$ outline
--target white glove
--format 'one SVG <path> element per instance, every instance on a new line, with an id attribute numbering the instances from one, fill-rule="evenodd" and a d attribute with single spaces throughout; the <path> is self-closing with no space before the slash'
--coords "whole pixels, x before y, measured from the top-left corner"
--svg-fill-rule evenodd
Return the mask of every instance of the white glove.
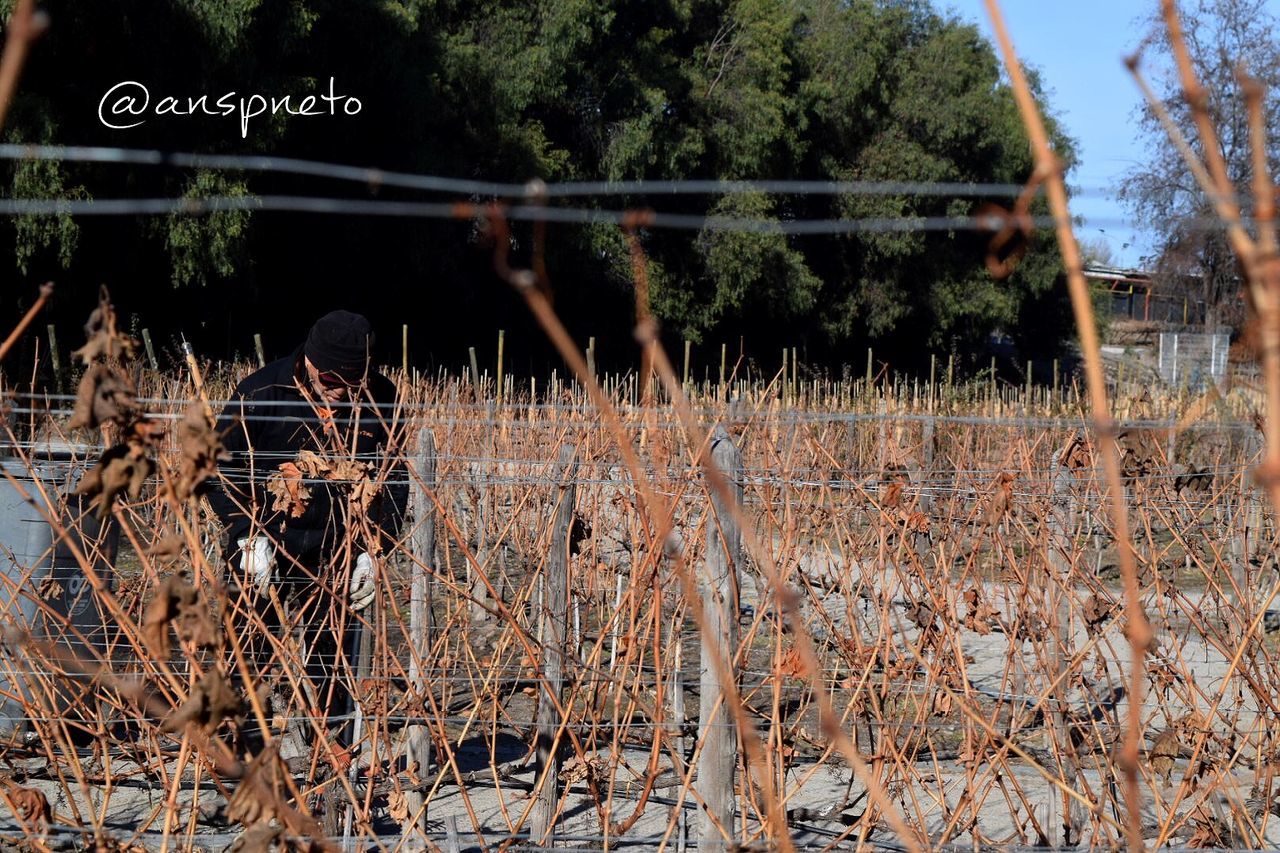
<path id="1" fill-rule="evenodd" d="M 376 595 L 375 568 L 371 556 L 367 553 L 361 553 L 357 558 L 349 583 L 349 599 L 352 610 L 358 612 L 365 608 L 372 602 Z"/>
<path id="2" fill-rule="evenodd" d="M 241 553 L 240 568 L 245 578 L 252 581 L 259 593 L 265 595 L 271 586 L 276 559 L 275 550 L 267 537 L 256 536 L 248 538 L 239 539 L 237 543 Z"/>

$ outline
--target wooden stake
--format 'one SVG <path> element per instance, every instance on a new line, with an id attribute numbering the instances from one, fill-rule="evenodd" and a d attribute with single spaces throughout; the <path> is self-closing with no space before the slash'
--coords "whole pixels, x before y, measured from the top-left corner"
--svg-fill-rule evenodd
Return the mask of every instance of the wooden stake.
<path id="1" fill-rule="evenodd" d="M 153 347 L 149 329 L 145 328 L 141 332 L 149 364 L 152 370 L 158 370 L 158 364 Z"/>
<path id="2" fill-rule="evenodd" d="M 931 353 L 930 358 L 929 391 L 928 389 L 928 412 L 933 415 L 936 396 L 936 369 L 937 361 L 936 354 Z"/>
<path id="3" fill-rule="evenodd" d="M 1051 641 L 1049 652 L 1050 674 L 1056 679 L 1061 674 L 1064 661 L 1070 660 L 1074 652 L 1070 597 L 1062 591 L 1072 583 L 1071 542 L 1069 531 L 1075 529 L 1076 499 L 1073 476 L 1058 452 L 1054 458 L 1051 473 L 1053 495 L 1048 520 L 1050 546 L 1048 550 L 1050 570 L 1058 577 L 1049 579 L 1046 585 L 1048 610 L 1055 614 L 1056 634 Z M 1059 758 L 1064 781 L 1069 785 L 1079 784 L 1078 758 L 1073 744 L 1071 728 L 1074 724 L 1071 710 L 1064 698 L 1058 697 L 1052 717 L 1058 743 L 1064 746 Z M 1057 827 L 1048 826 L 1050 844 L 1061 846 L 1077 844 L 1085 816 L 1079 804 L 1073 799 L 1063 795 L 1065 809 L 1062 814 L 1062 837 L 1055 838 Z M 1051 800 L 1058 793 L 1050 792 Z"/>
<path id="4" fill-rule="evenodd" d="M 261 335 L 260 333 L 254 333 L 254 339 L 255 351 L 259 368 L 264 367 L 266 364 L 263 345 Z"/>
<path id="5" fill-rule="evenodd" d="M 434 434 L 429 428 L 419 431 L 415 467 L 417 476 L 411 479 L 411 513 L 414 523 L 411 539 L 410 634 L 411 657 L 409 671 L 409 687 L 420 696 L 428 687 L 423 666 L 429 652 L 435 627 L 432 608 L 432 590 L 428 575 L 429 568 L 434 574 L 435 558 L 435 509 L 429 494 L 436 489 L 436 446 Z M 431 741 L 427 727 L 419 722 L 407 726 L 406 761 L 411 768 L 416 764 L 418 778 L 426 778 L 430 762 Z M 408 816 L 402 826 L 402 831 L 406 836 L 416 831 L 425 833 L 427 826 L 427 811 L 424 793 L 413 789 L 406 794 Z"/>
<path id="6" fill-rule="evenodd" d="M 496 379 L 496 399 L 499 406 L 501 406 L 503 397 L 505 330 L 498 330 L 497 356 Z"/>
<path id="7" fill-rule="evenodd" d="M 47 324 L 47 331 L 51 361 L 51 365 L 54 373 L 55 381 L 59 393 L 62 392 L 64 383 L 62 367 L 56 335 L 56 328 L 54 324 Z"/>
<path id="8" fill-rule="evenodd" d="M 556 739 L 561 722 L 557 708 L 563 697 L 564 666 L 567 623 L 569 576 L 569 538 L 574 511 L 578 463 L 573 446 L 566 444 L 561 447 L 558 460 L 560 484 L 554 511 L 554 525 L 546 569 L 542 579 L 542 614 L 540 636 L 542 652 L 542 686 L 537 711 L 535 742 L 536 764 L 535 780 L 541 783 L 530 820 L 530 840 L 536 845 L 551 846 L 559 797 L 557 782 L 559 768 Z"/>
<path id="9" fill-rule="evenodd" d="M 674 656 L 674 661 L 671 681 L 672 703 L 672 720 L 670 728 L 674 733 L 673 746 L 677 755 L 685 756 L 685 740 L 682 733 L 684 729 L 686 711 L 685 707 L 684 684 L 682 671 L 683 661 L 682 646 L 677 640 Z M 677 841 L 676 846 L 677 853 L 686 853 L 688 838 L 687 816 L 683 800 L 676 802 Z"/>
<path id="10" fill-rule="evenodd" d="M 487 571 L 490 549 L 487 528 L 492 510 L 493 492 L 491 481 L 494 472 L 493 461 L 495 454 L 496 431 L 490 429 L 485 442 L 485 459 L 476 463 L 477 501 L 475 512 L 476 523 L 474 540 L 475 568 L 469 563 L 472 621 L 479 624 L 492 618 L 487 606 L 490 602 L 489 587 L 482 576 L 482 570 Z M 486 404 L 486 420 L 491 423 L 495 417 L 495 404 L 491 401 Z"/>
<path id="11" fill-rule="evenodd" d="M 737 758 L 737 736 L 730 713 L 721 699 L 729 693 L 720 682 L 711 661 L 717 657 L 733 666 L 738 643 L 738 573 L 741 562 L 741 533 L 728 507 L 723 504 L 718 493 L 712 491 L 711 498 L 716 524 L 706 526 L 708 539 L 703 573 L 699 579 L 705 616 L 704 629 L 701 633 L 699 735 L 703 745 L 697 764 L 697 789 L 706 805 L 706 812 L 700 817 L 699 850 L 725 849 L 737 839 L 734 793 Z M 723 426 L 718 426 L 712 440 L 712 455 L 715 464 L 730 483 L 733 501 L 741 503 L 741 456 Z M 727 842 L 717 823 L 728 837 Z"/>
<path id="12" fill-rule="evenodd" d="M 789 381 L 788 358 L 788 350 L 785 346 L 782 351 L 781 384 L 781 398 L 785 406 L 788 402 L 788 385 Z"/>
<path id="13" fill-rule="evenodd" d="M 719 379 L 720 395 L 722 401 L 724 398 L 726 377 L 727 345 L 722 343 L 721 350 Z"/>
<path id="14" fill-rule="evenodd" d="M 992 408 L 992 415 L 996 410 L 997 385 L 996 378 L 996 357 L 992 355 L 990 363 L 990 373 L 989 396 Z"/>

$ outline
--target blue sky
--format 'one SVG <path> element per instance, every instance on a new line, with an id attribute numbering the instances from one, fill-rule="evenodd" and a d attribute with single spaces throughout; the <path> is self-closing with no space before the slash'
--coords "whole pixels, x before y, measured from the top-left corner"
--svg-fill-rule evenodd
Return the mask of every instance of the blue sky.
<path id="1" fill-rule="evenodd" d="M 1121 59 L 1134 50 L 1143 33 L 1138 19 L 1158 6 L 1157 0 L 1071 0 L 1062 3 L 1049 0 L 1004 0 L 1001 5 L 1007 27 L 1022 61 L 1039 69 L 1050 94 L 1050 106 L 1079 145 L 1080 162 L 1069 181 L 1078 191 L 1072 201 L 1072 214 L 1085 217 L 1085 225 L 1077 230 L 1079 240 L 1100 238 L 1108 242 L 1120 264 L 1134 266 L 1154 251 L 1148 236 L 1135 230 L 1113 193 L 1122 174 L 1143 157 L 1143 146 L 1136 135 L 1135 109 L 1142 97 Z M 976 24 L 994 42 L 983 0 L 935 0 L 935 6 Z M 1280 0 L 1271 0 L 1272 13 L 1280 16 Z"/>

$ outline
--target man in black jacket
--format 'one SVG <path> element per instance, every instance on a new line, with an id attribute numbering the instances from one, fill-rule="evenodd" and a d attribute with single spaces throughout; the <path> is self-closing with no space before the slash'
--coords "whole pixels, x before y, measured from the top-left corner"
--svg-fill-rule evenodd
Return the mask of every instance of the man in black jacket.
<path id="1" fill-rule="evenodd" d="M 258 630 L 281 634 L 280 609 L 283 604 L 293 625 L 301 627 L 310 676 L 322 715 L 346 712 L 351 690 L 338 675 L 352 672 L 356 635 L 350 613 L 363 610 L 376 597 L 378 563 L 394 544 L 405 508 L 408 481 L 395 453 L 396 386 L 370 367 L 371 326 L 363 316 L 337 310 L 316 321 L 301 348 L 241 381 L 217 425 L 231 459 L 220 467 L 222 477 L 210 494 L 211 506 L 227 530 L 233 576 L 248 600 L 237 607 L 258 612 Z M 251 632 L 240 640 L 252 654 L 261 676 L 270 668 L 271 645 Z"/>

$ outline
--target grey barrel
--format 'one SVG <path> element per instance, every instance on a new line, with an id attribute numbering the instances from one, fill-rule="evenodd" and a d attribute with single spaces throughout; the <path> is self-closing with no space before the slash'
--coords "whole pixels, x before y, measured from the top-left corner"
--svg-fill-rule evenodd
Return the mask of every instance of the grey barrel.
<path id="1" fill-rule="evenodd" d="M 26 634 L 58 644 L 71 657 L 90 659 L 100 656 L 108 647 L 111 620 L 105 618 L 77 551 L 109 587 L 114 585 L 114 565 L 118 536 L 114 523 L 99 521 L 90 503 L 72 493 L 84 468 L 87 448 L 44 445 L 26 459 L 0 456 L 0 627 L 10 639 Z M 30 708 L 57 715 L 84 706 L 85 692 L 90 689 L 88 678 L 67 677 L 39 656 L 26 653 L 19 644 L 5 643 L 0 660 L 0 735 L 11 735 L 23 729 Z M 67 535 L 59 537 L 49 519 L 55 519 Z"/>

